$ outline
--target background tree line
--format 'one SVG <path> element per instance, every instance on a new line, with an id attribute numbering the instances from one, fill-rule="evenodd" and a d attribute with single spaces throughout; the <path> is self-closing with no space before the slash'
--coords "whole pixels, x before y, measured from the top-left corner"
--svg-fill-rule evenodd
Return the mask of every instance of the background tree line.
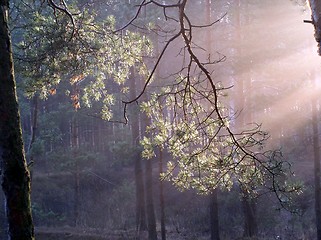
<path id="1" fill-rule="evenodd" d="M 77 237 L 98 234 L 123 239 L 134 237 L 142 240 L 147 230 L 149 239 L 165 238 L 202 239 L 232 239 L 240 236 L 249 237 L 298 239 L 304 236 L 310 239 L 315 237 L 313 210 L 313 158 L 319 147 L 314 144 L 318 138 L 318 100 L 311 97 L 318 94 L 318 58 L 313 53 L 311 38 L 304 36 L 306 25 L 292 38 L 299 26 L 292 19 L 298 19 L 300 8 L 289 3 L 240 1 L 226 2 L 195 1 L 186 5 L 186 12 L 195 26 L 202 26 L 220 20 L 209 28 L 193 28 L 193 49 L 202 63 L 206 66 L 218 88 L 217 92 L 207 88 L 206 72 L 194 71 L 191 78 L 184 77 L 187 67 L 181 64 L 186 59 L 181 50 L 187 42 L 173 41 L 155 70 L 151 84 L 147 86 L 145 81 L 163 49 L 178 29 L 167 20 L 180 16 L 175 7 L 159 7 L 144 1 L 139 16 L 127 30 L 119 29 L 135 16 L 135 1 L 69 2 L 49 3 L 49 8 L 42 3 L 25 1 L 12 4 L 13 36 L 20 109 L 28 166 L 32 174 L 32 207 L 35 226 L 39 227 L 38 236 L 61 233 L 57 229 L 76 234 L 73 227 L 87 231 Z M 289 183 L 290 172 L 286 172 L 287 163 L 292 164 L 297 176 L 292 185 L 282 185 L 285 179 Z M 221 100 L 213 116 L 211 106 L 202 102 L 214 102 L 216 92 Z M 182 193 L 177 192 L 169 182 L 158 180 L 169 177 L 179 189 L 193 189 Z M 267 163 L 261 171 L 255 160 L 260 160 L 268 154 Z M 196 193 L 211 193 L 217 186 L 216 198 L 199 195 Z M 292 192 L 302 192 L 297 182 L 301 180 L 304 192 L 298 195 L 288 195 Z M 280 176 L 278 188 L 267 188 L 275 183 L 275 176 Z M 144 88 L 146 93 L 132 104 L 126 105 L 139 95 Z M 229 129 L 235 133 L 236 142 L 227 134 Z M 6 231 L 6 221 L 3 213 L 3 235 Z M 208 137 L 218 148 L 209 147 Z M 208 221 L 216 213 L 215 224 Z M 211 202 L 217 211 L 209 211 Z M 264 128 L 272 135 L 268 140 Z M 192 29 L 184 35 L 191 38 Z M 216 132 L 224 127 L 228 131 Z M 243 143 L 236 149 L 235 143 Z M 283 159 L 279 154 L 279 148 L 283 153 Z M 284 8 L 290 10 L 284 15 Z M 142 159 L 142 154 L 150 160 Z M 124 119 L 124 101 L 126 114 Z"/>

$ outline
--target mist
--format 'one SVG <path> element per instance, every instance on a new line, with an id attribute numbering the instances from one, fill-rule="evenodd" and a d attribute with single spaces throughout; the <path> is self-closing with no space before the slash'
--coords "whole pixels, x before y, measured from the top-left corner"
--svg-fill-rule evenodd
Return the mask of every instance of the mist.
<path id="1" fill-rule="evenodd" d="M 151 2 L 140 7 L 138 1 L 75 1 L 79 14 L 64 15 L 52 6 L 46 10 L 31 1 L 21 5 L 13 0 L 12 39 L 14 46 L 15 70 L 24 144 L 28 168 L 31 174 L 31 203 L 36 239 L 84 239 L 88 240 L 145 239 L 153 240 L 178 239 L 318 239 L 315 212 L 315 175 L 319 140 L 320 114 L 321 62 L 312 24 L 302 22 L 311 19 L 310 7 L 295 1 L 264 0 L 258 1 L 246 0 L 219 1 L 199 0 L 187 2 L 183 29 L 178 8 L 161 7 Z M 1 239 L 6 239 L 8 230 L 4 202 L 1 200 L 0 221 Z M 171 5 L 181 1 L 160 1 L 159 5 Z M 20 22 L 29 15 L 28 22 Z M 71 22 L 72 17 L 79 21 Z"/>

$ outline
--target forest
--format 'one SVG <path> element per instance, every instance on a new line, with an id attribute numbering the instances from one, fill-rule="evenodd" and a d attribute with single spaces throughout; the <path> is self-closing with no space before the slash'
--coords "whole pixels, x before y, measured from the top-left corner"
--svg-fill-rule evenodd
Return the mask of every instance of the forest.
<path id="1" fill-rule="evenodd" d="M 321 168 L 320 144 L 321 110 L 319 98 L 321 91 L 321 3 L 316 0 L 61 0 L 0 0 L 0 170 L 2 190 L 0 194 L 0 239 L 21 240 L 223 240 L 321 240 Z"/>

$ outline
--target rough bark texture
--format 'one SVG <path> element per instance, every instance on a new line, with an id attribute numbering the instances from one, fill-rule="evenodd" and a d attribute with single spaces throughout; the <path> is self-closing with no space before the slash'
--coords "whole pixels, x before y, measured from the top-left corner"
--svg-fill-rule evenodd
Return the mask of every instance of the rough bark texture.
<path id="1" fill-rule="evenodd" d="M 6 200 L 6 211 L 9 225 L 8 238 L 11 240 L 30 240 L 34 239 L 34 231 L 31 213 L 30 200 L 30 175 L 27 168 L 23 146 L 21 128 L 16 94 L 12 54 L 11 47 L 11 41 L 8 28 L 9 0 L 1 0 L 0 3 L 0 88 L 0 154 L 2 177 L 2 186 Z"/>
<path id="2" fill-rule="evenodd" d="M 318 52 L 320 56 L 321 54 L 321 48 L 320 44 L 321 40 L 321 1 L 319 0 L 309 0 L 309 2 L 311 10 L 311 14 L 312 22 L 314 26 L 315 30 L 315 38 L 318 44 Z"/>

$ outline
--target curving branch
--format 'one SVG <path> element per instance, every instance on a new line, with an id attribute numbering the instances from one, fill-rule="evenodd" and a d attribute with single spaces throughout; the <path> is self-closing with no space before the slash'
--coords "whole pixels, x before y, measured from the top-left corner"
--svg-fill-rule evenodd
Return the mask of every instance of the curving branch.
<path id="1" fill-rule="evenodd" d="M 151 4 L 163 9 L 163 14 L 166 21 L 174 21 L 178 26 L 171 38 L 167 40 L 148 77 L 140 93 L 135 97 L 125 102 L 124 113 L 126 112 L 127 105 L 138 101 L 147 90 L 154 74 L 166 52 L 176 39 L 181 38 L 183 45 L 179 54 L 184 58 L 182 67 L 176 74 L 176 82 L 167 85 L 167 90 L 158 94 L 157 98 L 151 100 L 149 104 L 154 104 L 155 109 L 150 115 L 152 122 L 150 129 L 156 138 L 160 131 L 167 131 L 162 136 L 167 135 L 161 143 L 156 141 L 155 146 L 163 148 L 167 147 L 173 154 L 178 143 L 180 151 L 172 155 L 176 162 L 162 175 L 162 179 L 170 179 L 183 188 L 201 186 L 203 193 L 207 193 L 224 184 L 228 189 L 232 178 L 237 180 L 246 189 L 254 191 L 254 184 L 259 185 L 263 178 L 271 181 L 270 192 L 274 192 L 283 206 L 282 196 L 290 191 L 276 181 L 284 175 L 284 161 L 277 158 L 279 156 L 272 151 L 260 151 L 256 149 L 263 146 L 269 135 L 261 130 L 261 126 L 257 124 L 252 128 L 237 133 L 229 126 L 229 121 L 236 118 L 236 114 L 232 116 L 226 107 L 222 106 L 222 91 L 230 88 L 224 88 L 213 79 L 212 73 L 209 67 L 225 60 L 226 56 L 220 56 L 218 60 L 212 62 L 209 57 L 206 62 L 202 62 L 197 53 L 198 49 L 204 50 L 194 42 L 193 35 L 196 28 L 210 27 L 222 20 L 226 14 L 209 24 L 203 25 L 197 25 L 193 24 L 186 11 L 187 0 L 180 0 L 175 4 L 165 4 L 155 1 L 143 1 L 135 16 L 125 28 L 134 23 L 137 18 L 142 7 Z M 162 111 L 161 98 L 164 105 L 170 106 L 171 117 L 165 116 Z M 166 14 L 167 9 L 177 9 L 177 19 L 169 18 Z M 183 171 L 190 171 L 190 175 L 185 172 L 177 174 L 176 168 L 183 168 Z M 159 127 L 160 122 L 167 122 L 169 124 Z M 206 158 L 207 163 L 202 163 L 201 158 Z M 153 154 L 146 151 L 146 156 Z M 195 131 L 198 137 L 193 138 Z"/>
<path id="2" fill-rule="evenodd" d="M 74 17 L 72 13 L 70 12 L 66 3 L 64 0 L 60 0 L 61 4 L 57 4 L 52 0 L 47 0 L 49 5 L 50 6 L 55 10 L 57 10 L 65 14 L 70 18 L 72 25 L 72 33 L 70 37 L 70 40 L 74 37 L 76 29 L 76 25 Z"/>

